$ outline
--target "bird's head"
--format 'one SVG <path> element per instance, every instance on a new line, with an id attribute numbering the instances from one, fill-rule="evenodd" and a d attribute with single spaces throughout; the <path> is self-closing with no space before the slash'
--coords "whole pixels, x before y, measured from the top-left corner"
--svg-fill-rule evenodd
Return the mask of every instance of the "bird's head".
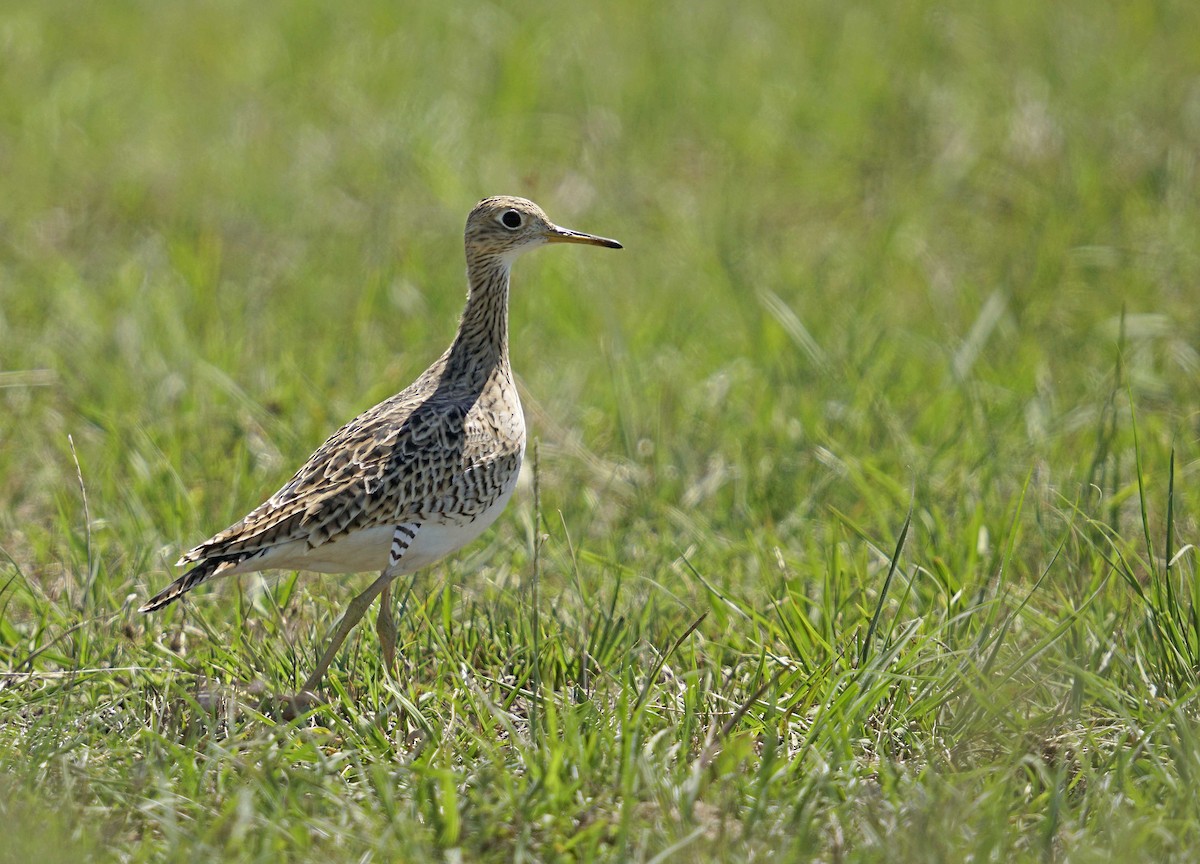
<path id="1" fill-rule="evenodd" d="M 474 263 L 486 258 L 500 259 L 507 268 L 519 254 L 548 243 L 576 243 L 615 248 L 623 248 L 617 241 L 560 227 L 551 222 L 538 205 L 526 199 L 508 196 L 495 196 L 481 200 L 470 213 L 467 219 L 465 237 L 468 262 Z"/>

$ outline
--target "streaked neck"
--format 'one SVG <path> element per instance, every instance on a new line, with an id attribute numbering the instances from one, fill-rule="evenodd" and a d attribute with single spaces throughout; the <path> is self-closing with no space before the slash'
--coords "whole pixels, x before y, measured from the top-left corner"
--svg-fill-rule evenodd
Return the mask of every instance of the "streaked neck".
<path id="1" fill-rule="evenodd" d="M 509 364 L 508 325 L 509 269 L 505 262 L 495 258 L 482 262 L 468 262 L 469 297 L 454 342 L 447 355 L 446 375 L 473 382 L 473 386 L 482 386 L 498 369 L 507 371 Z"/>

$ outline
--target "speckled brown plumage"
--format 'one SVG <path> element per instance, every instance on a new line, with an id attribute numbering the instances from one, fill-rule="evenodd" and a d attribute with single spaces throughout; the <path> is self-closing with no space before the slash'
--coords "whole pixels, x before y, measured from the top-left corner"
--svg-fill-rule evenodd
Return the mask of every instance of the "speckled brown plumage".
<path id="1" fill-rule="evenodd" d="M 192 568 L 140 608 L 144 612 L 160 609 L 215 576 L 275 567 L 340 572 L 381 569 L 381 578 L 366 593 L 383 591 L 394 577 L 432 562 L 477 536 L 499 513 L 515 485 L 525 446 L 525 426 L 509 360 L 508 341 L 509 269 L 519 253 L 549 242 L 572 242 L 620 248 L 617 242 L 556 227 L 535 204 L 524 199 L 502 196 L 482 200 L 468 216 L 465 234 L 469 294 L 453 345 L 408 388 L 361 414 L 332 435 L 280 490 L 242 519 L 187 552 L 178 563 Z"/>

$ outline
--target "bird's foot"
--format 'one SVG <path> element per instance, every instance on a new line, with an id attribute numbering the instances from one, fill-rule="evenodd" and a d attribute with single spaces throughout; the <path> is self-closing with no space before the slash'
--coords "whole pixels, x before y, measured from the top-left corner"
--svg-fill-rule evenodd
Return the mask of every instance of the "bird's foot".
<path id="1" fill-rule="evenodd" d="M 302 689 L 298 692 L 290 695 L 280 695 L 275 697 L 273 706 L 277 716 L 286 721 L 291 721 L 314 709 L 327 704 L 327 700 L 321 695 L 309 689 Z"/>

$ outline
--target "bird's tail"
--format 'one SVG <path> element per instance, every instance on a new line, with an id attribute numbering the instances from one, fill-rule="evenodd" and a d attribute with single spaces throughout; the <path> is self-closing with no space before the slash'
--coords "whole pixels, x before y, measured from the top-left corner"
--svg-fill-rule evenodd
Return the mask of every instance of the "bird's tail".
<path id="1" fill-rule="evenodd" d="M 140 607 L 138 611 L 142 613 L 149 613 L 160 609 L 179 599 L 184 594 L 235 566 L 237 560 L 221 559 L 208 559 L 182 575 Z"/>

